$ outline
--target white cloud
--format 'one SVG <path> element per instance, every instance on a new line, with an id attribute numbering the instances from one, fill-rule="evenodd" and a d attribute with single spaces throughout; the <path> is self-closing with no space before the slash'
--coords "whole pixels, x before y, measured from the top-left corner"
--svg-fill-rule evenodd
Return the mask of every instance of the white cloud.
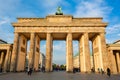
<path id="1" fill-rule="evenodd" d="M 108 34 L 118 33 L 119 35 L 120 32 L 120 24 L 113 24 L 115 25 L 111 25 L 111 26 L 106 28 L 107 35 Z"/>
<path id="2" fill-rule="evenodd" d="M 107 15 L 111 10 L 111 8 L 106 5 L 104 1 L 103 3 L 103 0 L 97 0 L 91 1 L 93 0 L 89 1 L 85 1 L 83 0 L 82 2 L 77 5 L 79 6 L 76 6 L 76 10 L 74 15 L 78 17 L 78 16 L 83 17 L 104 17 L 102 16 L 106 17 Z"/>
<path id="3" fill-rule="evenodd" d="M 10 18 L 6 17 L 1 17 L 0 22 L 0 39 L 7 41 L 9 43 L 13 43 L 14 36 L 13 31 L 13 29 L 10 25 L 10 20 L 11 22 Z"/>
<path id="4" fill-rule="evenodd" d="M 41 5 L 39 6 L 43 6 L 45 8 L 53 8 L 59 6 L 66 6 L 70 4 L 66 1 L 64 0 L 43 0 L 41 3 L 41 0 L 39 0 L 39 1 Z"/>
<path id="5" fill-rule="evenodd" d="M 120 38 L 120 33 L 118 35 Z"/>
<path id="6" fill-rule="evenodd" d="M 63 6 L 69 6 L 70 4 L 67 1 L 64 0 L 44 0 L 41 2 L 41 0 L 38 0 L 39 4 L 40 4 L 40 7 L 44 9 L 44 12 L 47 16 L 48 14 L 55 14 L 56 10 L 58 6 L 64 7 Z M 63 9 L 62 10 L 63 10 Z M 64 12 L 64 11 L 63 12 Z"/>
<path id="7" fill-rule="evenodd" d="M 12 12 L 13 14 L 14 10 L 16 10 L 19 5 L 21 0 L 0 0 L 0 13 L 1 15 L 10 14 Z"/>
<path id="8" fill-rule="evenodd" d="M 79 45 L 78 41 L 73 41 L 73 54 L 76 55 L 74 54 L 78 53 L 79 49 L 78 45 L 79 47 Z"/>
<path id="9" fill-rule="evenodd" d="M 113 43 L 113 40 L 109 39 L 106 39 L 106 43 L 108 44 Z"/>
<path id="10" fill-rule="evenodd" d="M 1 25 L 6 24 L 10 22 L 10 19 L 5 17 L 0 19 L 0 28 L 1 26 Z"/>
<path id="11" fill-rule="evenodd" d="M 54 41 L 53 44 L 53 61 L 59 61 L 61 59 L 62 61 L 62 58 L 65 62 L 66 54 L 66 42 L 64 41 Z"/>
<path id="12" fill-rule="evenodd" d="M 47 8 L 56 6 L 63 0 L 53 0 L 55 1 L 49 0 L 43 0 L 42 2 L 42 6 Z"/>
<path id="13" fill-rule="evenodd" d="M 44 44 L 40 44 L 40 52 L 44 54 L 46 54 L 46 42 L 40 42 Z"/>
<path id="14" fill-rule="evenodd" d="M 14 34 L 10 33 L 0 33 L 0 39 L 4 40 L 9 43 L 13 43 L 14 38 Z"/>

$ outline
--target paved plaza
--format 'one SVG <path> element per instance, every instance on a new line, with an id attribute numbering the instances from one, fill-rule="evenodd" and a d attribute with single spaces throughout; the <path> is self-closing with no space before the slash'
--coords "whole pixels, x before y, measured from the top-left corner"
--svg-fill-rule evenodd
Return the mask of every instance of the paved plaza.
<path id="1" fill-rule="evenodd" d="M 88 73 L 84 74 L 86 73 L 73 73 L 59 72 L 51 72 L 49 73 L 35 72 L 31 74 L 33 75 L 29 76 L 28 77 L 27 73 L 21 72 L 19 73 L 8 73 L 0 74 L 0 80 L 120 80 L 120 74 L 118 75 L 119 74 L 115 75 L 111 75 L 111 77 L 108 77 L 105 73 L 104 75 L 100 74 Z"/>

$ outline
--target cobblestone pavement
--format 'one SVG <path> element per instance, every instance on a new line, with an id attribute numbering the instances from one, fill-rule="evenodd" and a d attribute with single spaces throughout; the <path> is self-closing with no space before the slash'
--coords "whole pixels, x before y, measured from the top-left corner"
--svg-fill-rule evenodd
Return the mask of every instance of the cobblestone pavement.
<path id="1" fill-rule="evenodd" d="M 88 73 L 73 73 L 59 72 L 52 72 L 48 73 L 36 72 L 32 73 L 32 75 L 31 76 L 27 75 L 27 73 L 22 72 L 20 73 L 10 73 L 0 74 L 0 80 L 120 80 L 120 74 L 118 75 L 111 75 L 111 77 L 108 77 L 105 73 L 104 75 L 100 74 Z"/>

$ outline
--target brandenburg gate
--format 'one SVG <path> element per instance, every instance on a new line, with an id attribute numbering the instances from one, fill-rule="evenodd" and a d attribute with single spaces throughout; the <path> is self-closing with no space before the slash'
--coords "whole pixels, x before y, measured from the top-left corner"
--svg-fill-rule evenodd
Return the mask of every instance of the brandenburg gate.
<path id="1" fill-rule="evenodd" d="M 27 41 L 30 40 L 30 44 L 29 55 L 29 68 L 36 68 L 34 69 L 38 70 L 39 57 L 40 49 L 40 41 L 42 40 L 46 40 L 46 57 L 45 70 L 48 72 L 52 71 L 52 64 L 53 40 L 66 40 L 66 71 L 68 72 L 72 72 L 73 70 L 73 45 L 72 41 L 74 40 L 78 40 L 79 44 L 80 71 L 83 72 L 90 72 L 91 70 L 90 54 L 90 50 L 89 41 L 93 42 L 92 43 L 93 59 L 94 60 L 95 72 L 99 68 L 106 70 L 107 66 L 107 61 L 106 57 L 107 55 L 106 50 L 105 33 L 105 29 L 108 23 L 102 22 L 102 18 L 74 18 L 73 16 L 69 15 L 49 15 L 44 18 L 17 18 L 18 20 L 18 22 L 12 23 L 12 24 L 14 28 L 14 42 L 12 55 L 11 64 L 11 71 L 19 71 L 24 70 L 26 53 L 27 51 Z"/>

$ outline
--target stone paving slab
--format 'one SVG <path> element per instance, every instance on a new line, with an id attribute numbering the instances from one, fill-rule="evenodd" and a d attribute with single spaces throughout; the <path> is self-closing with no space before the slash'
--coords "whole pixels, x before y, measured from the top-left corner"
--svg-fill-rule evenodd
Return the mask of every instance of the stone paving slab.
<path id="1" fill-rule="evenodd" d="M 120 80 L 120 74 L 116 75 L 111 75 L 111 77 L 108 77 L 105 73 L 104 75 L 100 74 L 88 73 L 84 74 L 86 73 L 73 73 L 59 72 L 52 72 L 48 73 L 36 72 L 32 73 L 32 75 L 31 76 L 27 75 L 27 73 L 22 72 L 20 73 L 12 73 L 0 74 L 0 80 Z"/>

